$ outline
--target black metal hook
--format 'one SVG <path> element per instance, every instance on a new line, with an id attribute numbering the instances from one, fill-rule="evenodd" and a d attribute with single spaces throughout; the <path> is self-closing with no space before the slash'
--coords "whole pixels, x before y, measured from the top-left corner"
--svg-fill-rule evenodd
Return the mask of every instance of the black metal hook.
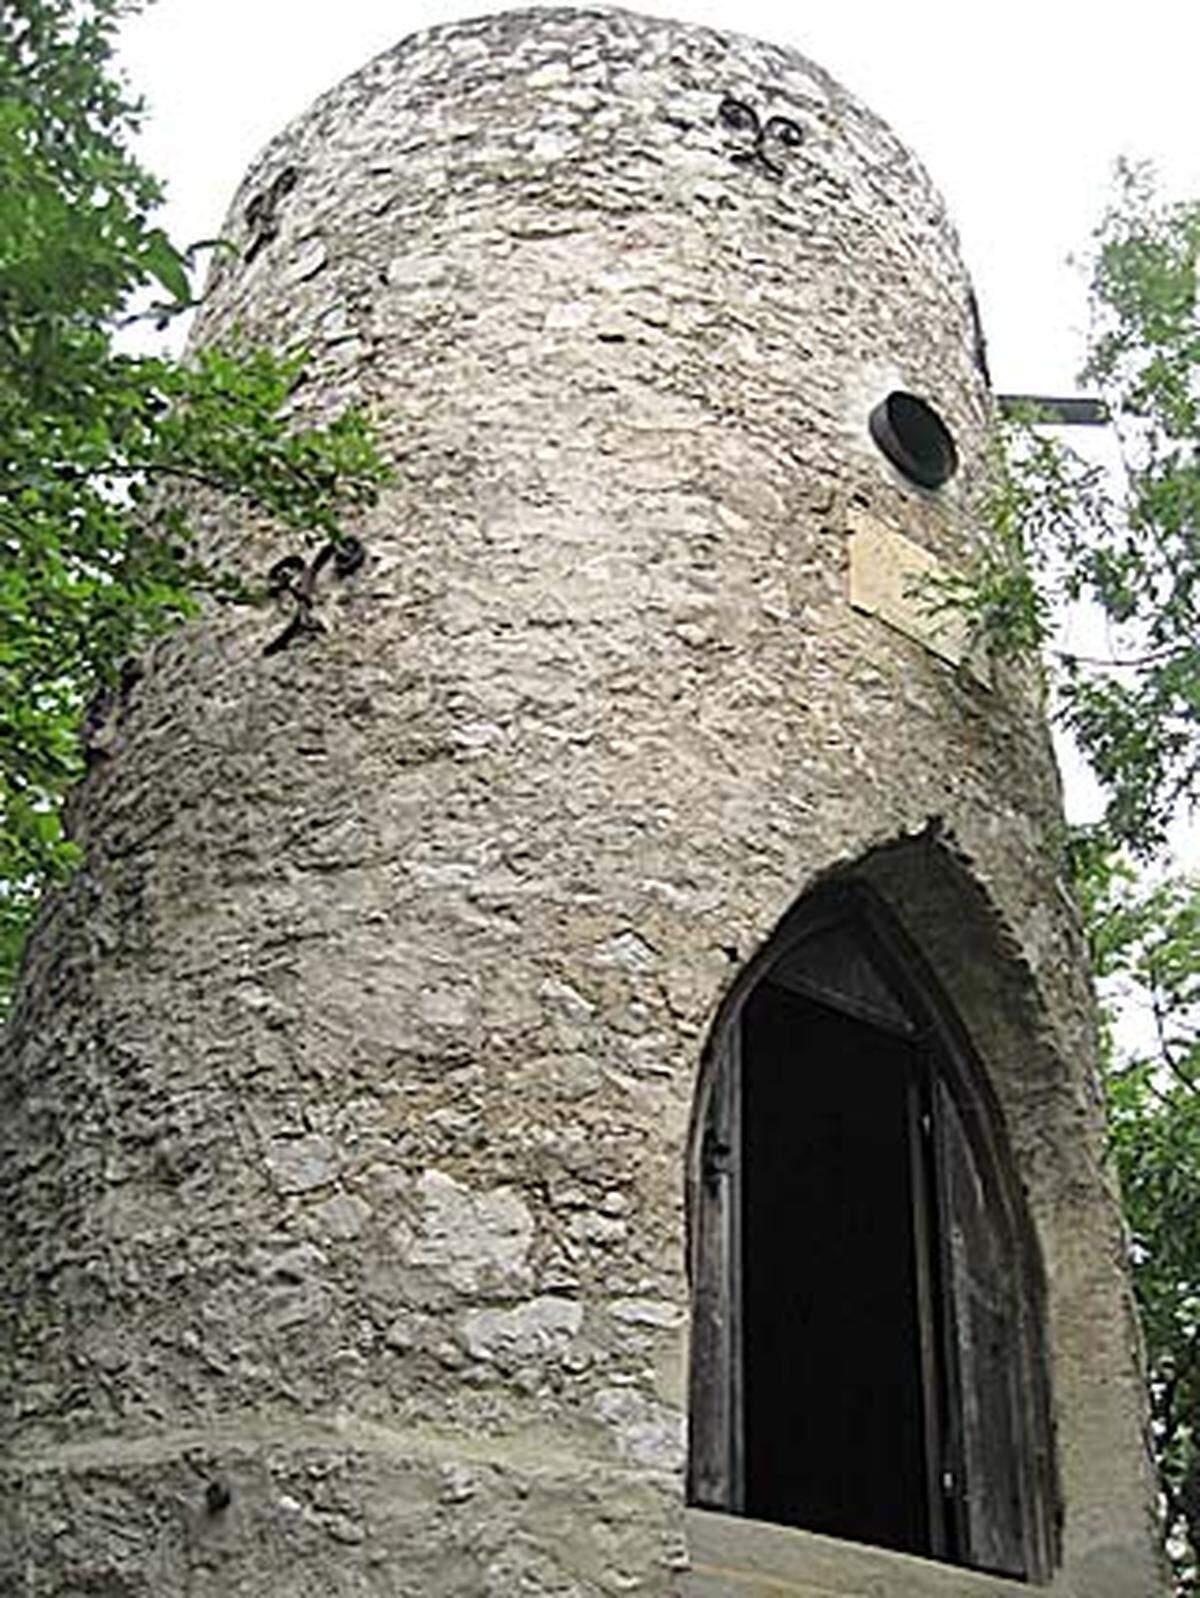
<path id="1" fill-rule="evenodd" d="M 300 578 L 306 569 L 304 560 L 300 555 L 293 554 L 282 558 L 271 567 L 266 578 L 267 591 L 270 596 L 277 596 L 292 591 L 295 579 Z"/>
<path id="2" fill-rule="evenodd" d="M 296 187 L 299 177 L 297 169 L 291 166 L 283 168 L 266 191 L 261 191 L 252 198 L 245 209 L 245 222 L 252 235 L 243 253 L 244 262 L 248 264 L 270 243 L 278 236 L 280 229 L 278 210 L 283 200 Z"/>
<path id="3" fill-rule="evenodd" d="M 339 540 L 329 540 L 307 564 L 298 553 L 285 556 L 271 567 L 266 576 L 267 593 L 275 598 L 286 594 L 295 600 L 296 608 L 285 629 L 264 647 L 263 654 L 268 656 L 281 652 L 299 637 L 324 632 L 324 625 L 313 612 L 314 594 L 317 579 L 324 567 L 332 561 L 336 576 L 346 577 L 363 566 L 366 556 L 365 547 L 357 537 L 349 536 Z"/>
<path id="4" fill-rule="evenodd" d="M 750 131 L 758 138 L 760 132 L 760 123 L 757 114 L 751 106 L 727 94 L 721 100 L 718 110 L 719 117 L 726 126 L 736 131 Z"/>
<path id="5" fill-rule="evenodd" d="M 775 138 L 788 149 L 798 148 L 804 140 L 803 128 L 795 120 L 778 114 L 768 119 L 764 127 L 763 134 L 764 139 Z"/>
<path id="6" fill-rule="evenodd" d="M 334 547 L 334 565 L 336 574 L 343 577 L 351 574 L 362 566 L 366 557 L 366 549 L 360 540 L 352 535 L 338 542 Z"/>
<path id="7" fill-rule="evenodd" d="M 736 151 L 731 158 L 737 163 L 755 165 L 778 182 L 786 175 L 783 165 L 766 151 L 767 140 L 790 151 L 798 148 L 804 140 L 804 130 L 793 118 L 779 115 L 772 116 L 763 124 L 752 106 L 726 93 L 718 106 L 718 115 L 724 126 L 737 133 L 749 133 L 754 137 L 751 149 Z"/>

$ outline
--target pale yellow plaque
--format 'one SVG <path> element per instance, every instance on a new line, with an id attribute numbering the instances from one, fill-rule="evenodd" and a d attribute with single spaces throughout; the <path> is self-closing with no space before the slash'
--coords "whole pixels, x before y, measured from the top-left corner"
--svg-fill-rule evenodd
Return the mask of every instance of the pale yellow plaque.
<path id="1" fill-rule="evenodd" d="M 946 596 L 937 585 L 947 574 L 947 568 L 936 556 L 907 537 L 870 518 L 863 517 L 855 520 L 850 540 L 850 604 L 856 609 L 878 618 L 954 666 L 964 665 L 985 686 L 990 681 L 985 662 L 974 657 L 969 627 L 961 611 L 945 604 Z"/>

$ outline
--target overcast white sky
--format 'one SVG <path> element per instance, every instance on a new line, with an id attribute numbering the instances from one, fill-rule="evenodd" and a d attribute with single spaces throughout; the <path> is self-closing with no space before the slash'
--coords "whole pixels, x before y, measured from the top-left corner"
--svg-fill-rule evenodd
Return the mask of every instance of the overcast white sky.
<path id="1" fill-rule="evenodd" d="M 1085 276 L 1067 257 L 1084 253 L 1104 204 L 1113 163 L 1122 154 L 1154 160 L 1170 193 L 1200 195 L 1196 62 L 1200 59 L 1200 4 L 1195 0 L 1150 0 L 1106 7 L 1077 0 L 836 0 L 794 5 L 758 0 L 643 0 L 632 9 L 744 32 L 802 49 L 887 119 L 928 168 L 947 198 L 981 302 L 993 379 L 1000 392 L 1071 393 L 1081 361 L 1086 323 Z M 504 6 L 454 4 L 449 0 L 342 0 L 316 6 L 293 0 L 160 0 L 125 27 L 123 65 L 151 109 L 143 147 L 148 165 L 169 183 L 168 226 L 178 241 L 217 233 L 232 192 L 248 162 L 273 133 L 337 80 L 415 29 Z"/>

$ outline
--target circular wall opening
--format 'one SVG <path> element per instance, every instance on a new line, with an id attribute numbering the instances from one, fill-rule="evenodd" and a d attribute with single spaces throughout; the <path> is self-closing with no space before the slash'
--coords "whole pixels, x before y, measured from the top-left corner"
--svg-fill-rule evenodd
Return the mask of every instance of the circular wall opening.
<path id="1" fill-rule="evenodd" d="M 872 438 L 889 460 L 908 478 L 923 487 L 933 489 L 941 486 L 954 474 L 958 464 L 957 450 L 949 430 L 934 410 L 916 395 L 903 391 L 893 391 L 870 414 L 869 427 Z"/>

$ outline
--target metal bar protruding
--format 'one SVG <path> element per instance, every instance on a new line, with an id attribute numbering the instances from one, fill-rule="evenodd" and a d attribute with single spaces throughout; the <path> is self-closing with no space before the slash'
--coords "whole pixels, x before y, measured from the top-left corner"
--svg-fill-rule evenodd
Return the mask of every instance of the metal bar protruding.
<path id="1" fill-rule="evenodd" d="M 1010 417 L 1030 414 L 1034 421 L 1059 425 L 1105 425 L 1111 420 L 1108 408 L 1103 400 L 1089 397 L 1060 397 L 1004 394 L 996 397 L 1001 416 Z"/>

